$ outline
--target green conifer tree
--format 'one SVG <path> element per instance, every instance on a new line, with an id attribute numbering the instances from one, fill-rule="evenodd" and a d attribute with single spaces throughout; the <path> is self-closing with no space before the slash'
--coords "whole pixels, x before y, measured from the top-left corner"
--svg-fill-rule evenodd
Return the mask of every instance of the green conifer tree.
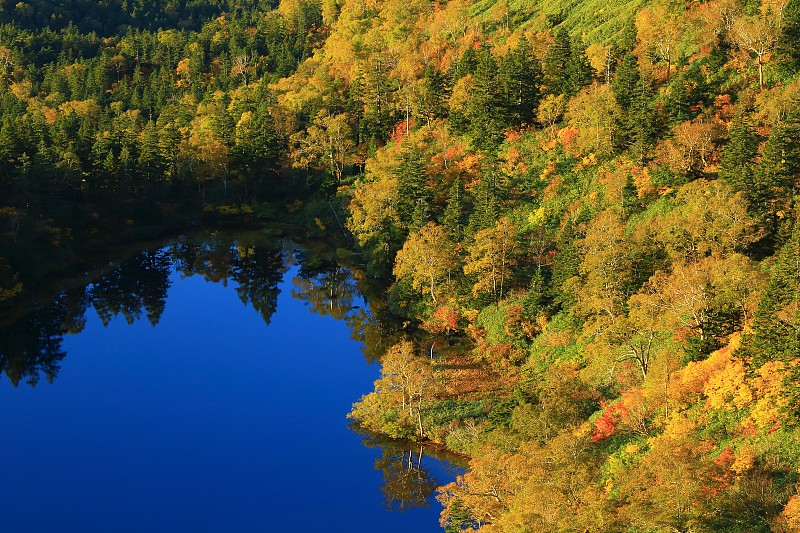
<path id="1" fill-rule="evenodd" d="M 758 149 L 758 139 L 746 109 L 741 109 L 732 121 L 729 130 L 728 141 L 722 151 L 722 155 L 719 176 L 735 190 L 740 191 L 746 191 L 754 187 L 753 172 L 754 164 Z"/>
<path id="2" fill-rule="evenodd" d="M 790 240 L 784 244 L 778 253 L 767 288 L 756 311 L 752 327 L 752 333 L 745 336 L 740 354 L 752 358 L 753 364 L 757 367 L 769 361 L 791 361 L 800 354 L 800 223 L 795 222 Z"/>
<path id="3" fill-rule="evenodd" d="M 442 223 L 446 231 L 452 242 L 460 242 L 463 237 L 465 208 L 465 190 L 461 179 L 456 178 L 450 188 L 446 207 L 443 216 Z"/>
<path id="4" fill-rule="evenodd" d="M 562 94 L 567 94 L 569 90 L 569 80 L 568 75 L 572 58 L 572 44 L 568 33 L 562 28 L 558 28 L 554 34 L 554 40 L 547 52 L 542 64 L 543 72 L 546 85 L 548 92 L 555 95 Z"/>
<path id="5" fill-rule="evenodd" d="M 424 156 L 419 147 L 413 145 L 407 147 L 402 154 L 400 162 L 394 172 L 394 176 L 398 181 L 398 191 L 397 210 L 401 225 L 407 229 L 411 228 L 425 216 L 425 206 L 430 205 L 429 192 L 427 186 L 427 176 Z"/>
<path id="6" fill-rule="evenodd" d="M 796 73 L 800 68 L 800 0 L 788 0 L 783 9 L 781 23 L 781 33 L 777 47 L 780 60 L 786 69 L 792 74 Z"/>
<path id="7" fill-rule="evenodd" d="M 527 39 L 523 36 L 515 49 L 504 58 L 500 68 L 499 77 L 499 83 L 502 96 L 501 102 L 504 108 L 504 113 L 508 120 L 510 126 L 518 127 L 523 124 L 531 124 L 535 119 L 535 113 L 539 103 L 542 80 L 542 70 L 540 62 L 533 53 Z"/>
<path id="8" fill-rule="evenodd" d="M 595 77 L 595 73 L 589 62 L 583 43 L 578 38 L 571 43 L 570 52 L 570 57 L 567 66 L 565 92 L 568 96 L 574 96 L 584 87 L 590 84 Z"/>

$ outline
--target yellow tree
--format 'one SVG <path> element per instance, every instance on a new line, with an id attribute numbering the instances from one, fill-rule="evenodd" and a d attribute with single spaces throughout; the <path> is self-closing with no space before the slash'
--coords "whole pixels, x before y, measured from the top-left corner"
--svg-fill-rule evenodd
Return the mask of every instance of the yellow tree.
<path id="1" fill-rule="evenodd" d="M 476 234 L 474 244 L 469 247 L 469 255 L 463 268 L 465 274 L 478 276 L 471 292 L 476 296 L 482 293 L 491 293 L 495 300 L 498 301 L 503 298 L 506 284 L 512 273 L 511 267 L 516 263 L 515 255 L 518 249 L 516 228 L 511 220 L 507 217 L 501 217 L 494 227 L 481 230 Z"/>
<path id="2" fill-rule="evenodd" d="M 666 63 L 665 70 L 666 81 L 669 81 L 672 66 L 678 55 L 678 42 L 686 25 L 686 17 L 681 14 L 671 12 L 666 2 L 661 2 L 642 9 L 636 17 L 637 34 L 639 42 L 638 57 L 649 57 L 653 64 L 660 62 Z"/>
<path id="3" fill-rule="evenodd" d="M 609 84 L 603 84 L 595 83 L 585 88 L 568 102 L 566 117 L 569 125 L 578 128 L 579 134 L 577 142 L 583 153 L 607 153 L 611 151 L 611 136 L 617 104 Z"/>
<path id="4" fill-rule="evenodd" d="M 709 255 L 727 256 L 758 240 L 762 236 L 762 232 L 748 214 L 742 192 L 734 193 L 724 182 L 698 179 L 682 187 L 675 199 L 678 206 L 657 222 L 658 231 L 656 239 L 662 243 L 673 260 L 680 262 L 692 262 Z"/>
<path id="5" fill-rule="evenodd" d="M 616 480 L 624 503 L 618 511 L 623 520 L 639 530 L 654 531 L 686 531 L 694 529 L 686 526 L 696 521 L 704 511 L 713 483 L 713 463 L 706 458 L 712 445 L 697 438 L 695 423 L 683 416 L 673 416 L 668 422 L 664 433 L 649 440 L 649 452 L 643 456 L 640 462 L 635 463 Z"/>
<path id="6" fill-rule="evenodd" d="M 436 383 L 431 364 L 429 359 L 417 355 L 412 342 L 404 340 L 390 348 L 381 361 L 382 365 L 381 375 L 383 380 L 388 384 L 389 389 L 399 391 L 402 397 L 402 408 L 412 415 L 416 413 L 418 432 L 420 437 L 424 435 L 421 414 L 423 403 L 428 400 L 436 391 Z"/>
<path id="7" fill-rule="evenodd" d="M 776 13 L 768 9 L 766 13 L 761 13 L 751 16 L 742 16 L 735 19 L 732 24 L 731 33 L 735 45 L 753 59 L 758 70 L 759 88 L 763 89 L 765 85 L 763 67 L 769 54 L 777 44 L 781 31 L 782 5 Z"/>
<path id="8" fill-rule="evenodd" d="M 621 209 L 612 208 L 600 213 L 587 227 L 585 237 L 576 242 L 584 254 L 579 268 L 583 287 L 576 291 L 581 311 L 599 316 L 600 322 L 591 321 L 596 328 L 613 322 L 623 313 L 624 308 L 634 276 L 633 249 L 631 238 L 627 235 Z"/>
<path id="9" fill-rule="evenodd" d="M 229 158 L 229 148 L 218 133 L 212 113 L 214 109 L 209 109 L 207 113 L 201 110 L 184 133 L 188 135 L 180 144 L 180 157 L 188 169 L 196 178 L 199 188 L 205 200 L 206 183 L 211 180 L 222 178 L 227 186 L 227 182 Z"/>
<path id="10" fill-rule="evenodd" d="M 424 406 L 438 390 L 431 362 L 428 358 L 417 355 L 413 343 L 406 339 L 389 348 L 381 359 L 381 376 L 374 384 L 374 391 L 364 396 L 354 406 L 348 417 L 355 420 L 364 428 L 396 438 L 407 438 L 413 436 L 415 425 L 418 436 L 422 437 L 424 433 L 421 413 Z"/>
<path id="11" fill-rule="evenodd" d="M 670 273 L 659 271 L 655 273 L 636 296 L 632 297 L 631 306 L 659 317 L 659 322 L 663 330 L 683 330 L 689 335 L 696 335 L 703 344 L 714 339 L 720 330 L 733 330 L 736 324 L 731 322 L 731 317 L 744 319 L 753 307 L 763 285 L 763 278 L 752 261 L 738 253 L 724 258 L 709 256 L 692 263 L 676 265 Z"/>
<path id="12" fill-rule="evenodd" d="M 295 168 L 313 168 L 326 169 L 338 182 L 342 179 L 346 166 L 351 163 L 355 149 L 355 144 L 352 138 L 352 129 L 349 123 L 349 116 L 345 113 L 330 115 L 327 110 L 323 109 L 318 114 L 311 125 L 303 132 L 299 132 L 291 137 L 293 148 L 290 153 Z"/>
<path id="13" fill-rule="evenodd" d="M 703 171 L 710 165 L 715 146 L 721 136 L 720 125 L 703 119 L 683 122 L 674 128 L 674 137 L 663 144 L 662 157 L 672 170 L 689 175 Z"/>
<path id="14" fill-rule="evenodd" d="M 437 498 L 445 509 L 442 514 L 442 526 L 450 525 L 450 517 L 448 512 L 457 501 L 467 508 L 472 516 L 480 523 L 491 523 L 497 521 L 508 509 L 516 494 L 522 489 L 529 477 L 532 467 L 527 454 L 505 452 L 492 446 L 487 446 L 470 460 L 470 470 L 462 476 L 458 476 L 457 480 L 439 489 L 440 494 Z"/>
<path id="15" fill-rule="evenodd" d="M 398 280 L 408 279 L 414 289 L 429 293 L 433 302 L 437 302 L 436 296 L 437 286 L 447 275 L 454 261 L 453 249 L 444 227 L 438 225 L 433 222 L 429 222 L 417 232 L 411 233 L 402 248 L 397 254 L 394 269 L 394 274 Z"/>
<path id="16" fill-rule="evenodd" d="M 555 136 L 556 125 L 563 117 L 566 110 L 566 97 L 562 94 L 556 95 L 548 94 L 541 102 L 537 110 L 537 119 L 539 123 L 543 125 L 551 136 Z"/>

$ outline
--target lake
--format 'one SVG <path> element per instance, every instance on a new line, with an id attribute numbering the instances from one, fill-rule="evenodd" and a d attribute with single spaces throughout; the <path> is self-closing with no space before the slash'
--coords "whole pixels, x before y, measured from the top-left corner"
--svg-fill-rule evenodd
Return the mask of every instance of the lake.
<path id="1" fill-rule="evenodd" d="M 0 335 L 0 401 L 3 417 L 0 434 L 3 467 L 0 496 L 4 530 L 18 532 L 301 531 L 440 531 L 435 486 L 452 481 L 461 470 L 430 449 L 366 437 L 348 426 L 346 416 L 353 402 L 369 391 L 380 370 L 373 353 L 392 335 L 371 313 L 350 272 L 329 257 L 312 254 L 292 244 L 265 238 L 206 234 L 105 258 L 78 275 L 56 281 L 2 316 Z"/>

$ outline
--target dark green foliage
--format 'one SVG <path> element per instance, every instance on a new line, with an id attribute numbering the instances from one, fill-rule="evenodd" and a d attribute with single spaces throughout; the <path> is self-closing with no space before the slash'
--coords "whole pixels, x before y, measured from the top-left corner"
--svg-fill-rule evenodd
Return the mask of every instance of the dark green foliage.
<path id="1" fill-rule="evenodd" d="M 465 222 L 465 197 L 466 193 L 461 179 L 455 179 L 450 189 L 447 204 L 444 211 L 442 219 L 442 224 L 445 228 L 452 242 L 457 243 L 462 241 Z"/>
<path id="2" fill-rule="evenodd" d="M 641 77 L 638 67 L 638 61 L 635 55 L 629 52 L 623 56 L 619 66 L 616 70 L 612 86 L 612 90 L 620 110 L 619 114 L 615 118 L 615 127 L 613 133 L 613 138 L 615 149 L 621 150 L 629 145 L 631 136 L 628 128 L 631 105 L 637 100 L 637 88 L 641 82 Z"/>
<path id="3" fill-rule="evenodd" d="M 535 272 L 531 280 L 529 288 L 522 303 L 524 315 L 530 320 L 535 321 L 545 310 L 547 306 L 546 281 L 541 268 L 538 268 Z"/>
<path id="4" fill-rule="evenodd" d="M 634 21 L 631 20 L 626 24 L 621 33 L 618 45 L 621 54 L 626 55 L 632 54 L 635 47 L 638 41 L 637 34 L 637 29 Z"/>
<path id="5" fill-rule="evenodd" d="M 654 92 L 650 81 L 646 77 L 632 75 L 625 81 L 626 85 L 635 80 L 632 92 L 627 91 L 628 87 L 621 87 L 619 91 L 622 101 L 627 102 L 627 106 L 620 103 L 620 112 L 615 116 L 612 140 L 615 149 L 622 151 L 629 148 L 638 160 L 642 160 L 652 156 L 652 149 L 656 143 L 658 135 L 658 125 L 655 107 Z"/>
<path id="6" fill-rule="evenodd" d="M 423 414 L 425 425 L 429 425 L 433 427 L 441 427 L 446 425 L 455 420 L 478 419 L 482 419 L 486 417 L 486 409 L 485 402 L 481 401 L 473 401 L 469 402 L 449 400 L 434 401 L 423 410 Z"/>
<path id="7" fill-rule="evenodd" d="M 233 149 L 233 155 L 235 159 L 235 166 L 245 175 L 256 177 L 261 176 L 268 172 L 276 172 L 285 150 L 285 142 L 277 130 L 269 107 L 272 102 L 272 97 L 268 90 L 260 88 L 247 102 L 245 107 L 237 111 L 244 113 L 249 113 L 249 120 L 239 125 L 236 131 L 235 145 Z"/>
<path id="8" fill-rule="evenodd" d="M 454 82 L 464 76 L 474 73 L 477 67 L 477 60 L 474 48 L 471 46 L 467 46 L 460 59 L 452 65 L 451 76 Z"/>
<path id="9" fill-rule="evenodd" d="M 583 43 L 579 40 L 574 40 L 571 45 L 571 53 L 566 72 L 567 79 L 566 94 L 572 96 L 578 93 L 580 89 L 590 84 L 594 78 L 596 74 L 590 64 Z"/>
<path id="10" fill-rule="evenodd" d="M 755 159 L 758 151 L 758 140 L 751 121 L 745 111 L 741 110 L 731 123 L 727 143 L 723 149 L 719 176 L 737 191 L 750 191 L 755 184 L 753 184 Z"/>
<path id="11" fill-rule="evenodd" d="M 430 202 L 430 191 L 427 186 L 427 175 L 425 167 L 425 158 L 419 147 L 410 144 L 404 151 L 399 164 L 393 173 L 398 182 L 398 195 L 397 210 L 401 225 L 411 230 L 419 228 L 430 220 L 429 206 Z"/>
<path id="12" fill-rule="evenodd" d="M 499 74 L 499 83 L 502 96 L 501 100 L 509 126 L 518 127 L 524 124 L 532 124 L 535 118 L 535 112 L 538 106 L 542 81 L 542 69 L 540 63 L 533 53 L 527 40 L 523 37 L 515 49 L 503 59 Z"/>
<path id="13" fill-rule="evenodd" d="M 591 83 L 595 73 L 589 64 L 583 44 L 578 40 L 573 42 L 565 29 L 559 27 L 554 34 L 554 41 L 548 50 L 543 62 L 544 76 L 548 91 L 553 94 L 564 94 L 568 96 L 574 96 L 582 87 Z"/>
<path id="14" fill-rule="evenodd" d="M 800 225 L 796 221 L 791 238 L 778 252 L 771 273 L 770 281 L 756 311 L 751 333 L 745 337 L 741 353 L 752 358 L 755 365 L 759 366 L 769 361 L 791 361 L 800 354 L 800 282 Z"/>
<path id="15" fill-rule="evenodd" d="M 669 112 L 669 119 L 672 124 L 678 124 L 693 118 L 694 113 L 692 111 L 693 103 L 685 81 L 682 77 L 674 77 L 670 86 L 670 90 L 667 101 L 667 105 Z"/>
<path id="16" fill-rule="evenodd" d="M 774 126 L 764 146 L 759 164 L 756 166 L 752 184 L 744 190 L 750 209 L 759 217 L 770 232 L 776 232 L 781 220 L 789 213 L 793 196 L 796 192 L 797 177 L 800 173 L 800 111 L 795 103 L 784 121 Z"/>
<path id="17" fill-rule="evenodd" d="M 781 24 L 781 33 L 778 44 L 778 53 L 779 59 L 785 68 L 792 73 L 796 73 L 800 68 L 800 0 L 788 0 L 783 9 Z"/>
<path id="18" fill-rule="evenodd" d="M 565 29 L 559 28 L 554 33 L 554 40 L 547 52 L 543 61 L 543 69 L 546 86 L 549 93 L 554 94 L 567 94 L 569 90 L 569 83 L 568 73 L 572 55 L 572 45 L 569 35 Z"/>
<path id="19" fill-rule="evenodd" d="M 628 109 L 637 96 L 636 89 L 640 82 L 641 76 L 639 72 L 637 57 L 631 52 L 627 52 L 622 58 L 619 66 L 616 70 L 612 86 L 612 90 L 619 106 L 624 109 Z"/>
<path id="20" fill-rule="evenodd" d="M 495 150 L 502 140 L 503 133 L 508 121 L 500 85 L 501 81 L 498 76 L 498 65 L 488 46 L 484 45 L 477 50 L 477 65 L 475 69 L 473 90 L 467 106 L 466 114 L 470 124 L 469 131 L 474 140 L 475 145 L 480 149 L 489 152 Z"/>
<path id="21" fill-rule="evenodd" d="M 551 297 L 556 305 L 564 309 L 572 307 L 575 301 L 575 296 L 563 287 L 566 281 L 579 273 L 580 257 L 579 251 L 575 245 L 571 243 L 567 243 L 559 247 L 555 254 L 552 269 L 552 274 L 550 284 Z"/>
<path id="22" fill-rule="evenodd" d="M 345 109 L 353 122 L 353 127 L 356 143 L 360 145 L 364 139 L 364 124 L 365 102 L 364 103 L 365 91 L 363 73 L 359 71 L 347 89 L 347 97 Z"/>
<path id="23" fill-rule="evenodd" d="M 447 101 L 449 95 L 447 90 L 445 77 L 430 64 L 425 67 L 423 75 L 424 86 L 427 90 L 426 97 L 422 103 L 422 113 L 428 120 L 438 118 L 444 118 L 448 116 Z"/>
<path id="24" fill-rule="evenodd" d="M 455 499 L 450 506 L 448 512 L 449 522 L 445 528 L 445 533 L 459 533 L 466 531 L 477 529 L 478 525 L 473 518 L 468 508 L 466 508 L 460 499 Z"/>
<path id="25" fill-rule="evenodd" d="M 499 181 L 498 172 L 488 163 L 482 171 L 478 184 L 473 188 L 471 202 L 473 206 L 473 210 L 468 222 L 467 234 L 472 235 L 483 229 L 493 226 L 498 218 L 503 197 L 503 191 Z"/>
<path id="26" fill-rule="evenodd" d="M 642 203 L 638 195 L 637 189 L 631 176 L 629 175 L 626 179 L 625 185 L 623 187 L 621 195 L 622 197 L 622 206 L 624 215 L 628 217 L 640 211 L 642 207 Z"/>
<path id="27" fill-rule="evenodd" d="M 372 61 L 371 66 L 364 79 L 364 97 L 365 109 L 363 117 L 363 129 L 365 137 L 382 142 L 388 138 L 389 131 L 394 124 L 393 110 L 390 105 L 390 97 L 392 90 L 392 82 L 388 76 L 388 68 L 381 59 L 377 58 Z"/>
<path id="28" fill-rule="evenodd" d="M 515 409 L 519 404 L 516 398 L 510 399 L 496 400 L 487 404 L 488 411 L 487 416 L 489 422 L 495 427 L 507 427 L 511 425 L 512 415 Z"/>

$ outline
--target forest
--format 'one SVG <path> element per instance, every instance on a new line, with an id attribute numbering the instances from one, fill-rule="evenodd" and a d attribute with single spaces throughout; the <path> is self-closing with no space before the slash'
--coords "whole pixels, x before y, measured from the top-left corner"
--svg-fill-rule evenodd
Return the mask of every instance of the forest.
<path id="1" fill-rule="evenodd" d="M 308 237 L 335 241 L 362 283 L 381 289 L 386 298 L 369 301 L 376 311 L 401 320 L 404 332 L 381 355 L 381 377 L 349 414 L 355 424 L 379 435 L 429 442 L 469 457 L 469 472 L 439 490 L 444 531 L 800 532 L 800 0 L 550 0 L 169 0 L 33 0 L 0 2 L 0 310 L 87 242 L 135 237 L 147 228 L 202 220 L 260 222 L 286 216 Z"/>

